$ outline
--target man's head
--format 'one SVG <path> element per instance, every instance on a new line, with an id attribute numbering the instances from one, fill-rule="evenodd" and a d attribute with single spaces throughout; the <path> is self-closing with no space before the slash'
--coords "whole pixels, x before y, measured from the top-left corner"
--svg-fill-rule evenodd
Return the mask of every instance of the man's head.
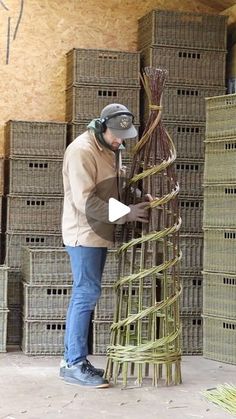
<path id="1" fill-rule="evenodd" d="M 133 124 L 134 117 L 132 113 L 128 109 L 126 106 L 119 104 L 110 104 L 105 107 L 101 112 L 100 116 L 102 128 L 103 135 L 108 130 L 111 132 L 112 136 L 122 140 L 130 138 L 135 138 L 137 135 L 137 131 Z"/>

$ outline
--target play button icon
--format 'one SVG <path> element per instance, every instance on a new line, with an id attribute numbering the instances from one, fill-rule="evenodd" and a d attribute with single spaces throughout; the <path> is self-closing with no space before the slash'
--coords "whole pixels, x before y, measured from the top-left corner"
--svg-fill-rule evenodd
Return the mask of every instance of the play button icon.
<path id="1" fill-rule="evenodd" d="M 110 222 L 113 222 L 124 216 L 130 212 L 130 208 L 119 201 L 113 198 L 110 198 L 108 204 L 109 204 L 108 209 L 108 217 Z"/>

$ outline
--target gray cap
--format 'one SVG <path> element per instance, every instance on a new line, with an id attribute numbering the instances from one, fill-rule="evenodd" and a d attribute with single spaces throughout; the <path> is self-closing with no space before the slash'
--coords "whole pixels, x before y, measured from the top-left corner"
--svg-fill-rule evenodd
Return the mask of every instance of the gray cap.
<path id="1" fill-rule="evenodd" d="M 128 109 L 128 108 L 123 105 L 114 103 L 116 104 L 110 104 L 105 107 L 101 112 L 100 119 L 101 117 L 102 122 L 106 124 L 106 125 L 117 138 L 125 139 L 132 138 L 136 137 L 138 134 L 136 129 L 133 124 L 133 117 L 132 113 Z"/>

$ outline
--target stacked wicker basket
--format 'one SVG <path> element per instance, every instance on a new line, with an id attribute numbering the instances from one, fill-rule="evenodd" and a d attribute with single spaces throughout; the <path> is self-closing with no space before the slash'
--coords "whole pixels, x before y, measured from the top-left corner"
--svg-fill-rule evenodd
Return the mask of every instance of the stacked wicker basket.
<path id="1" fill-rule="evenodd" d="M 236 364 L 236 211 L 236 129 L 236 94 L 207 98 L 206 105 L 207 115 L 205 148 L 206 146 L 204 178 L 204 217 L 203 221 L 204 231 L 204 261 L 203 266 L 204 286 L 203 291 L 204 346 L 203 351 L 204 356 L 216 360 Z"/>
<path id="2" fill-rule="evenodd" d="M 23 246 L 32 246 L 53 247 L 62 245 L 61 233 L 62 189 L 62 159 L 66 144 L 66 124 L 58 122 L 42 122 L 14 121 L 10 120 L 6 125 L 6 144 L 8 149 L 9 163 L 8 186 L 6 224 L 6 254 L 5 263 L 10 268 L 8 272 L 8 307 L 10 311 L 8 318 L 8 335 L 7 340 L 8 344 L 19 344 L 21 335 L 21 313 L 22 309 L 21 282 L 21 259 Z"/>
<path id="3" fill-rule="evenodd" d="M 181 238 L 180 244 L 183 255 L 181 266 L 182 282 L 183 287 L 181 308 L 182 320 L 182 352 L 188 354 L 202 353 L 202 261 L 203 241 L 202 224 L 204 151 L 203 144 L 205 129 L 205 97 L 225 94 L 226 25 L 227 21 L 225 16 L 210 15 L 162 10 L 153 10 L 139 20 L 138 37 L 138 47 L 140 51 L 142 67 L 150 66 L 167 68 L 168 72 L 167 84 L 164 90 L 163 107 L 164 125 L 171 136 L 176 146 L 177 152 L 176 171 L 180 186 L 180 196 L 179 203 L 182 217 Z M 143 125 L 147 121 L 148 105 L 146 95 L 143 99 Z"/>
<path id="4" fill-rule="evenodd" d="M 72 281 L 70 268 L 69 257 L 65 249 L 61 247 L 56 248 L 24 247 L 22 261 L 23 292 L 24 296 L 23 315 L 24 320 L 23 325 L 23 330 L 22 349 L 24 353 L 34 355 L 57 355 L 63 353 L 64 343 L 65 321 L 67 309 L 71 292 L 71 285 Z"/>
<path id="5" fill-rule="evenodd" d="M 134 115 L 134 123 L 138 129 L 139 123 L 140 83 L 139 79 L 140 59 L 139 53 L 135 52 L 118 51 L 87 49 L 73 49 L 67 53 L 67 110 L 66 114 L 69 125 L 69 142 L 85 131 L 88 123 L 94 118 L 98 118 L 103 107 L 111 103 L 120 103 L 126 106 Z M 113 318 L 114 306 L 114 290 L 113 285 L 117 278 L 117 259 L 114 251 L 109 251 L 102 282 L 102 295 L 97 306 L 94 314 L 93 329 L 93 353 L 100 354 L 104 354 L 110 338 L 110 326 Z M 130 167 L 132 159 L 131 149 L 134 144 L 133 138 L 126 140 L 126 148 L 122 152 L 122 160 L 128 171 Z M 119 241 L 121 231 L 117 228 L 117 238 Z"/>
<path id="6" fill-rule="evenodd" d="M 128 107 L 134 115 L 136 126 L 139 126 L 139 94 L 140 90 L 139 75 L 140 56 L 137 52 L 116 51 L 95 49 L 82 49 L 78 48 L 68 52 L 67 57 L 67 67 L 66 118 L 69 123 L 68 138 L 68 143 L 85 131 L 88 123 L 94 118 L 98 118 L 103 107 L 111 103 L 121 103 Z M 131 140 L 126 141 L 126 149 L 123 153 L 124 164 L 129 165 L 131 160 L 130 155 Z"/>

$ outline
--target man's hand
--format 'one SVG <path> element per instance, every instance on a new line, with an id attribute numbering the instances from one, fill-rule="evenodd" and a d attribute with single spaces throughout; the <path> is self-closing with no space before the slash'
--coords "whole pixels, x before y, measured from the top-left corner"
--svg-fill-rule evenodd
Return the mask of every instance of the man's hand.
<path id="1" fill-rule="evenodd" d="M 130 211 L 131 212 L 126 215 L 126 221 L 129 222 L 137 221 L 141 222 L 148 223 L 149 214 L 148 210 L 150 207 L 148 202 L 142 202 L 134 205 L 129 205 Z"/>

